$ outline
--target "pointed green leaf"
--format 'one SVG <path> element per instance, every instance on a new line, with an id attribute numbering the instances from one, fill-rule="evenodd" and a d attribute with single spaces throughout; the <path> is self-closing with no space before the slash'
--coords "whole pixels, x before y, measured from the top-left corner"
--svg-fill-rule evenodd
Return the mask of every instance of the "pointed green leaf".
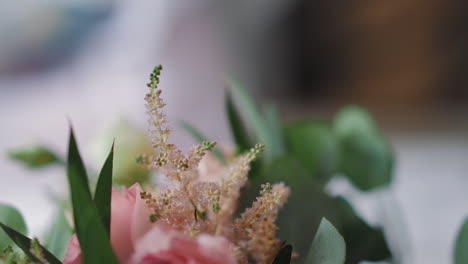
<path id="1" fill-rule="evenodd" d="M 276 145 L 275 139 L 265 118 L 260 112 L 257 108 L 257 105 L 252 97 L 248 93 L 246 89 L 235 79 L 231 78 L 228 82 L 233 99 L 233 100 L 239 107 L 241 109 L 249 126 L 253 131 L 255 135 L 257 141 L 266 145 L 267 147 L 263 155 L 264 159 L 267 161 L 271 161 L 275 158 L 281 155 L 281 146 Z"/>
<path id="2" fill-rule="evenodd" d="M 291 261 L 292 250 L 292 246 L 290 245 L 285 245 L 285 246 L 281 248 L 281 249 L 273 261 L 272 264 L 289 264 Z"/>
<path id="3" fill-rule="evenodd" d="M 44 263 L 36 257 L 30 252 L 32 241 L 27 237 L 13 229 L 0 222 L 0 226 L 3 230 L 16 244 L 33 262 L 38 263 Z M 51 264 L 61 264 L 61 261 L 59 260 L 51 253 L 46 249 L 44 247 L 40 246 L 41 249 L 45 259 Z"/>
<path id="4" fill-rule="evenodd" d="M 181 121 L 180 123 L 183 129 L 184 128 L 198 143 L 202 143 L 203 141 L 207 141 L 207 138 L 197 129 L 189 123 L 185 121 Z M 221 163 L 226 164 L 226 160 L 225 158 L 219 149 L 215 147 L 212 151 L 215 156 Z"/>
<path id="5" fill-rule="evenodd" d="M 308 255 L 305 262 L 307 264 L 345 264 L 346 248 L 344 239 L 331 223 L 324 217 L 321 222 L 317 231 Z"/>
<path id="6" fill-rule="evenodd" d="M 464 264 L 468 263 L 468 218 L 467 218 L 461 227 L 459 231 L 456 239 L 456 243 L 454 251 L 454 254 L 455 264 Z"/>
<path id="7" fill-rule="evenodd" d="M 68 159 L 68 166 L 67 171 L 73 208 L 75 227 L 82 251 L 83 263 L 86 264 L 113 263 L 117 264 L 118 262 L 111 247 L 107 232 L 102 223 L 101 218 L 91 196 L 86 171 L 79 153 L 74 136 L 73 131 L 71 129 L 70 136 Z"/>
<path id="8" fill-rule="evenodd" d="M 17 209 L 11 206 L 4 204 L 0 204 L 0 222 L 1 222 L 23 233 L 27 233 L 27 227 L 22 215 Z M 0 230 L 0 251 L 12 244 L 12 241 L 7 234 Z"/>
<path id="9" fill-rule="evenodd" d="M 47 148 L 43 146 L 34 146 L 26 148 L 19 149 L 9 152 L 9 157 L 22 163 L 26 166 L 30 168 L 39 168 L 54 164 L 63 164 L 63 161 L 52 151 Z"/>
<path id="10" fill-rule="evenodd" d="M 248 134 L 238 113 L 232 101 L 231 95 L 227 94 L 226 97 L 226 109 L 227 115 L 229 122 L 230 127 L 234 140 L 236 144 L 239 149 L 237 150 L 241 153 L 248 151 L 253 145 L 252 142 L 250 142 Z"/>
<path id="11" fill-rule="evenodd" d="M 95 203 L 100 216 L 104 227 L 109 237 L 110 235 L 111 207 L 112 178 L 113 172 L 113 165 L 114 147 L 114 143 L 100 173 L 96 187 L 94 199 L 94 203 Z"/>

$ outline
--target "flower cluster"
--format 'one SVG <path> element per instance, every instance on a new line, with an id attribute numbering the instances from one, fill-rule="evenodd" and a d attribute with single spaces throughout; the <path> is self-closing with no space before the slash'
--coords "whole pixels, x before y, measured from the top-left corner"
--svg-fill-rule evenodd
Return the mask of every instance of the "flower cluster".
<path id="1" fill-rule="evenodd" d="M 250 163 L 258 157 L 265 147 L 260 144 L 256 145 L 248 152 L 229 160 L 227 165 L 211 164 L 219 161 L 209 158 L 208 152 L 216 146 L 216 142 L 204 142 L 192 148 L 185 154 L 174 145 L 168 142 L 171 131 L 167 125 L 167 120 L 163 110 L 165 104 L 161 97 L 162 90 L 158 88 L 160 82 L 159 77 L 162 67 L 158 65 L 150 76 L 149 91 L 145 97 L 147 110 L 149 117 L 150 133 L 155 155 L 139 157 L 139 162 L 145 164 L 151 169 L 155 169 L 166 178 L 167 184 L 143 189 L 138 184 L 128 189 L 123 187 L 122 193 L 114 189 L 112 193 L 111 214 L 111 243 L 120 263 L 247 263 L 252 260 L 256 263 L 270 263 L 282 245 L 275 236 L 277 228 L 275 222 L 279 210 L 289 196 L 289 189 L 282 183 L 272 185 L 267 183 L 261 186 L 260 196 L 253 202 L 252 206 L 244 211 L 239 218 L 235 219 L 241 189 L 247 182 Z M 80 263 L 80 251 L 77 239 L 73 237 L 69 245 L 64 263 Z M 217 167 L 216 175 L 207 175 L 207 167 Z"/>

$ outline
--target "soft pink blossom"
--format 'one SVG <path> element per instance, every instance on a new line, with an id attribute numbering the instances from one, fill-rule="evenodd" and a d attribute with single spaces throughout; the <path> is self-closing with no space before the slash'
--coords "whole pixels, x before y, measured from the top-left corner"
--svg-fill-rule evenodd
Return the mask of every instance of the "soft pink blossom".
<path id="1" fill-rule="evenodd" d="M 111 244 L 120 263 L 147 264 L 222 264 L 234 264 L 235 260 L 231 253 L 231 244 L 225 238 L 202 234 L 195 238 L 191 238 L 182 232 L 162 224 L 152 224 L 149 220 L 150 211 L 140 196 L 141 188 L 137 183 L 129 188 L 123 187 L 121 192 L 114 188 L 112 190 L 111 213 Z M 81 264 L 81 250 L 76 234 L 70 239 L 63 264 Z"/>
<path id="2" fill-rule="evenodd" d="M 136 241 L 146 233 L 151 227 L 151 222 L 149 221 L 150 211 L 140 196 L 141 188 L 139 184 L 135 184 L 129 188 L 123 187 L 121 192 L 114 188 L 112 189 L 111 210 L 111 244 L 117 257 L 121 263 L 126 263 L 133 252 Z M 76 235 L 73 235 L 67 247 L 66 255 L 63 262 L 65 264 L 79 264 L 81 261 L 81 252 Z"/>
<path id="3" fill-rule="evenodd" d="M 233 264 L 237 262 L 231 253 L 231 243 L 223 237 L 204 234 L 199 235 L 195 238 L 191 238 L 184 233 L 171 228 L 171 227 L 159 224 L 144 236 L 135 246 L 135 252 L 131 260 L 130 264 Z"/>
<path id="4" fill-rule="evenodd" d="M 66 252 L 63 263 L 66 264 L 80 264 L 81 262 L 81 251 L 78 239 L 75 233 L 71 238 L 67 246 Z"/>

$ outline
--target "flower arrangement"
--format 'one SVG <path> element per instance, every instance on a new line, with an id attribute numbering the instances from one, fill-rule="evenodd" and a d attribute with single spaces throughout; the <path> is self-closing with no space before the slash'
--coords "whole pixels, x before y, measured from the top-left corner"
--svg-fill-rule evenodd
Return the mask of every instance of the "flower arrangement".
<path id="1" fill-rule="evenodd" d="M 170 131 L 163 109 L 165 104 L 161 97 L 162 91 L 159 87 L 161 66 L 157 66 L 151 74 L 145 99 L 149 119 L 151 143 L 155 154 L 138 156 L 137 162 L 159 173 L 164 179 L 161 184 L 155 185 L 136 183 L 130 186 L 112 186 L 114 149 L 113 145 L 99 175 L 94 193 L 91 192 L 87 172 L 81 158 L 73 131 L 70 132 L 67 162 L 63 161 L 51 152 L 40 148 L 28 153 L 16 153 L 13 157 L 38 165 L 53 162 L 66 164 L 70 192 L 73 221 L 71 229 L 73 233 L 67 244 L 67 232 L 55 234 L 55 240 L 42 243 L 36 238 L 30 239 L 23 234 L 26 229 L 18 212 L 6 205 L 0 206 L 0 212 L 13 216 L 0 222 L 0 226 L 6 235 L 0 232 L 0 243 L 6 241 L 11 244 L 0 254 L 0 261 L 6 263 L 62 263 L 66 264 L 131 263 L 264 263 L 284 264 L 300 259 L 301 263 L 346 263 L 346 246 L 343 238 L 328 220 L 322 219 L 314 236 L 307 234 L 301 235 L 313 239 L 306 254 L 293 250 L 294 240 L 284 241 L 277 233 L 277 220 L 280 210 L 294 192 L 282 180 L 256 183 L 261 177 L 252 180 L 252 164 L 268 146 L 257 144 L 245 151 L 241 147 L 238 155 L 232 153 L 220 154 L 215 142 L 205 141 L 184 153 L 170 142 Z M 243 203 L 249 192 L 248 187 L 255 186 L 261 189 L 247 206 Z M 63 258 L 52 253 L 57 245 L 66 245 L 66 251 Z M 229 114 L 234 117 L 234 107 L 230 104 Z M 55 227 L 68 224 L 62 219 Z M 219 159 L 214 159 L 208 151 L 213 151 Z M 239 139 L 239 129 L 234 128 Z M 216 170 L 207 169 L 216 165 Z"/>

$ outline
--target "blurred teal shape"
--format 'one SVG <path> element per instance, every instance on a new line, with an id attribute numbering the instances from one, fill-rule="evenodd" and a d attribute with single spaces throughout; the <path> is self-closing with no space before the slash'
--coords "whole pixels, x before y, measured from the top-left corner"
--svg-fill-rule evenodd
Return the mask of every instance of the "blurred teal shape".
<path id="1" fill-rule="evenodd" d="M 82 43 L 99 23 L 107 19 L 112 12 L 113 0 L 103 1 L 9 1 L 0 4 L 1 15 L 0 26 L 0 38 L 2 42 L 0 49 L 0 74 L 18 74 L 46 70 L 54 66 L 59 66 L 79 50 Z"/>
<path id="2" fill-rule="evenodd" d="M 71 237 L 73 233 L 73 229 L 67 221 L 65 213 L 65 205 L 59 205 L 56 213 L 52 222 L 47 231 L 43 242 L 43 246 L 49 250 L 53 254 L 58 258 L 61 259 L 65 256 L 66 248 Z"/>

